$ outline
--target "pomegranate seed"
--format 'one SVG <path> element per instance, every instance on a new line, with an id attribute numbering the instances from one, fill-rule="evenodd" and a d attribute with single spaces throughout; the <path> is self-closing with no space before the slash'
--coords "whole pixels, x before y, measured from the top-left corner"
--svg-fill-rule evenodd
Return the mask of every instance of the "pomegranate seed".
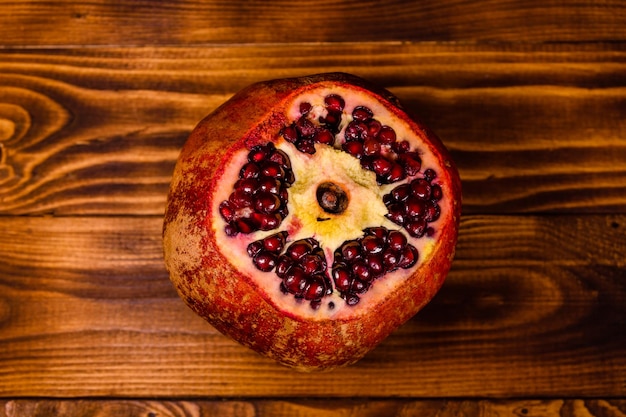
<path id="1" fill-rule="evenodd" d="M 236 229 L 240 232 L 245 234 L 249 234 L 257 229 L 252 225 L 250 221 L 246 219 L 238 219 L 235 221 Z"/>
<path id="2" fill-rule="evenodd" d="M 405 184 L 400 185 L 391 191 L 391 195 L 395 201 L 401 202 L 406 200 L 411 194 L 411 189 L 410 185 L 405 183 Z"/>
<path id="3" fill-rule="evenodd" d="M 269 177 L 262 177 L 258 182 L 258 189 L 262 191 L 267 192 L 278 195 L 280 191 L 281 187 L 281 182 L 275 178 Z"/>
<path id="4" fill-rule="evenodd" d="M 308 113 L 312 107 L 310 103 L 306 102 L 302 102 L 299 106 L 300 113 L 303 114 L 303 115 Z"/>
<path id="5" fill-rule="evenodd" d="M 281 131 L 281 135 L 285 138 L 285 140 L 291 143 L 295 143 L 298 139 L 298 134 L 295 127 L 295 124 L 291 124 L 291 125 L 283 127 Z"/>
<path id="6" fill-rule="evenodd" d="M 251 242 L 247 247 L 247 251 L 248 255 L 252 257 L 259 253 L 263 248 L 264 246 L 262 241 L 260 240 L 256 240 L 258 241 Z"/>
<path id="7" fill-rule="evenodd" d="M 276 265 L 276 270 L 275 272 L 278 277 L 283 278 L 284 278 L 289 270 L 293 265 L 293 261 L 286 256 L 285 255 L 281 255 L 278 259 Z"/>
<path id="8" fill-rule="evenodd" d="M 435 171 L 433 169 L 429 168 L 424 172 L 424 179 L 426 179 L 426 181 L 431 182 L 437 175 Z"/>
<path id="9" fill-rule="evenodd" d="M 359 159 L 363 156 L 363 145 L 361 142 L 355 141 L 349 141 L 351 142 L 347 142 L 343 143 L 342 148 L 344 151 L 355 157 Z"/>
<path id="10" fill-rule="evenodd" d="M 372 161 L 372 170 L 379 176 L 383 176 L 387 174 L 388 174 L 392 167 L 393 163 L 390 161 L 383 157 L 378 157 Z"/>
<path id="11" fill-rule="evenodd" d="M 406 223 L 404 226 L 408 233 L 412 236 L 418 238 L 423 236 L 425 232 L 426 228 L 426 221 L 423 219 L 415 219 Z"/>
<path id="12" fill-rule="evenodd" d="M 382 255 L 383 264 L 389 272 L 395 269 L 400 259 L 397 252 L 393 250 L 389 249 L 387 249 Z"/>
<path id="13" fill-rule="evenodd" d="M 303 256 L 300 262 L 305 273 L 310 275 L 321 270 L 324 265 L 323 264 L 319 257 L 315 255 L 308 254 Z"/>
<path id="14" fill-rule="evenodd" d="M 361 248 L 360 244 L 356 241 L 348 241 L 342 246 L 341 253 L 345 261 L 350 262 L 360 257 L 361 252 Z"/>
<path id="15" fill-rule="evenodd" d="M 439 201 L 443 197 L 443 193 L 442 188 L 438 184 L 434 184 L 431 188 L 431 193 L 430 198 L 434 201 Z"/>
<path id="16" fill-rule="evenodd" d="M 324 101 L 327 108 L 327 109 L 332 110 L 336 112 L 340 112 L 344 110 L 345 103 L 344 99 L 340 96 L 336 94 L 331 94 L 327 96 L 326 96 Z"/>
<path id="17" fill-rule="evenodd" d="M 396 142 L 396 134 L 393 128 L 390 127 L 385 125 L 381 127 L 377 137 L 380 142 L 380 143 L 387 144 L 391 144 L 395 142 Z"/>
<path id="18" fill-rule="evenodd" d="M 364 251 L 371 254 L 375 254 L 380 252 L 384 249 L 385 243 L 383 240 L 375 236 L 370 235 L 362 239 L 361 244 Z"/>
<path id="19" fill-rule="evenodd" d="M 368 132 L 368 136 L 372 138 L 376 138 L 378 135 L 380 131 L 382 126 L 380 122 L 376 119 L 372 119 L 367 122 Z M 384 142 L 379 139 L 380 143 L 384 143 Z"/>
<path id="20" fill-rule="evenodd" d="M 286 254 L 293 260 L 297 260 L 301 258 L 312 251 L 313 247 L 307 240 L 303 239 L 295 242 L 291 244 L 287 250 Z"/>
<path id="21" fill-rule="evenodd" d="M 398 266 L 405 269 L 409 268 L 416 264 L 418 257 L 418 252 L 416 248 L 411 245 L 407 245 L 402 252 L 400 261 Z"/>
<path id="22" fill-rule="evenodd" d="M 281 204 L 280 199 L 276 195 L 269 192 L 260 191 L 255 194 L 255 209 L 259 212 L 268 214 L 273 213 L 277 211 Z"/>
<path id="23" fill-rule="evenodd" d="M 260 230 L 266 231 L 276 229 L 280 224 L 283 218 L 279 214 L 273 213 L 275 214 L 255 213 L 253 216 L 257 223 Z"/>
<path id="24" fill-rule="evenodd" d="M 302 269 L 297 266 L 293 266 L 287 273 L 284 279 L 283 278 L 283 283 L 289 292 L 296 295 L 300 295 L 304 289 L 306 285 L 306 275 Z"/>
<path id="25" fill-rule="evenodd" d="M 400 164 L 404 167 L 405 171 L 408 176 L 412 176 L 417 174 L 421 168 L 421 159 L 416 152 L 406 152 L 406 153 L 399 155 L 397 159 Z"/>
<path id="26" fill-rule="evenodd" d="M 370 272 L 373 278 L 379 277 L 385 272 L 385 268 L 383 260 L 382 254 L 371 254 L 366 258 L 366 262 Z"/>
<path id="27" fill-rule="evenodd" d="M 411 181 L 410 185 L 413 195 L 421 199 L 426 199 L 430 197 L 431 191 L 431 187 L 429 183 L 424 179 L 416 179 Z"/>
<path id="28" fill-rule="evenodd" d="M 389 232 L 388 239 L 388 247 L 395 251 L 401 251 L 407 243 L 407 240 L 403 233 L 398 231 L 394 230 Z"/>
<path id="29" fill-rule="evenodd" d="M 270 177 L 278 179 L 281 179 L 285 177 L 285 171 L 281 165 L 275 162 L 271 161 L 266 161 L 263 165 L 261 172 L 262 176 Z"/>
<path id="30" fill-rule="evenodd" d="M 388 233 L 387 229 L 383 227 L 369 227 L 371 228 L 367 228 L 363 231 L 368 235 L 371 235 L 376 237 L 384 241 L 386 241 Z"/>
<path id="31" fill-rule="evenodd" d="M 405 222 L 404 209 L 401 204 L 396 203 L 389 206 L 388 208 L 388 212 L 385 216 L 391 221 L 397 224 L 402 226 Z"/>
<path id="32" fill-rule="evenodd" d="M 430 202 L 432 203 L 430 203 L 426 205 L 425 219 L 427 222 L 433 222 L 439 219 L 440 215 L 440 208 L 438 204 Z"/>
<path id="33" fill-rule="evenodd" d="M 373 116 L 373 112 L 368 108 L 364 106 L 358 106 L 353 110 L 352 115 L 353 119 L 361 121 L 365 121 L 372 118 Z"/>
<path id="34" fill-rule="evenodd" d="M 354 279 L 351 284 L 351 286 L 350 291 L 354 293 L 363 293 L 367 291 L 368 287 L 367 283 L 364 282 L 358 279 Z"/>
<path id="35" fill-rule="evenodd" d="M 341 112 L 332 111 L 328 111 L 328 112 L 325 117 L 320 116 L 319 121 L 322 125 L 323 124 L 328 127 L 336 133 L 337 133 L 338 129 L 337 128 L 339 125 L 341 121 Z"/>
<path id="36" fill-rule="evenodd" d="M 256 267 L 260 270 L 264 272 L 268 272 L 272 270 L 276 264 L 276 255 L 266 251 L 262 251 L 253 258 L 253 262 Z"/>
<path id="37" fill-rule="evenodd" d="M 240 179 L 235 183 L 234 188 L 242 191 L 247 194 L 251 194 L 259 188 L 259 183 L 257 179 L 251 178 L 247 178 L 249 179 Z"/>
<path id="38" fill-rule="evenodd" d="M 365 261 L 360 260 L 355 262 L 352 266 L 352 270 L 356 277 L 360 280 L 366 282 L 373 278 L 367 264 L 366 265 Z"/>
<path id="39" fill-rule="evenodd" d="M 351 276 L 347 269 L 343 266 L 341 267 L 335 267 L 332 272 L 334 281 L 336 289 L 341 292 L 345 292 L 349 291 L 351 284 Z"/>
<path id="40" fill-rule="evenodd" d="M 305 117 L 300 117 L 296 122 L 295 128 L 301 138 L 312 138 L 315 133 L 317 128 L 310 120 Z"/>
<path id="41" fill-rule="evenodd" d="M 423 217 L 426 212 L 426 205 L 423 201 L 419 199 L 414 197 L 410 197 L 405 204 L 405 213 L 408 217 L 413 218 Z"/>
<path id="42" fill-rule="evenodd" d="M 352 306 L 357 305 L 360 300 L 360 299 L 357 295 L 351 294 L 347 296 L 346 296 L 345 300 L 347 305 Z"/>
<path id="43" fill-rule="evenodd" d="M 271 252 L 277 253 L 281 252 L 283 248 L 285 243 L 285 239 L 287 235 L 287 232 L 281 232 L 267 237 L 262 240 L 262 246 L 267 250 Z"/>
<path id="44" fill-rule="evenodd" d="M 228 201 L 223 201 L 219 206 L 219 210 L 220 214 L 226 222 L 229 222 L 233 220 L 235 213 L 235 209 L 230 205 Z"/>
<path id="45" fill-rule="evenodd" d="M 316 152 L 313 139 L 300 139 L 296 144 L 296 148 L 301 152 L 308 154 L 313 154 Z"/>
<path id="46" fill-rule="evenodd" d="M 367 139 L 363 144 L 363 153 L 366 155 L 371 156 L 379 154 L 381 150 L 381 146 L 379 142 L 375 139 Z"/>
<path id="47" fill-rule="evenodd" d="M 251 207 L 253 204 L 252 196 L 246 193 L 239 189 L 235 189 L 229 197 L 229 201 L 232 206 L 238 209 L 247 207 Z"/>
<path id="48" fill-rule="evenodd" d="M 238 234 L 238 231 L 235 225 L 229 224 L 227 224 L 224 229 L 225 232 L 227 236 L 234 236 Z"/>
<path id="49" fill-rule="evenodd" d="M 283 151 L 279 149 L 275 149 L 275 150 L 272 154 L 269 159 L 272 161 L 277 163 L 287 170 L 287 169 L 291 169 L 291 162 L 287 154 Z"/>
<path id="50" fill-rule="evenodd" d="M 407 141 L 403 141 L 399 142 L 395 142 L 393 147 L 395 151 L 397 154 L 401 154 L 409 151 L 410 149 L 410 143 Z"/>
<path id="51" fill-rule="evenodd" d="M 401 180 L 405 178 L 405 172 L 403 168 L 400 164 L 396 163 L 393 163 L 391 168 L 388 174 L 384 177 L 388 184 L 389 183 L 393 183 Z"/>
<path id="52" fill-rule="evenodd" d="M 315 136 L 315 141 L 319 143 L 330 145 L 334 143 L 335 138 L 333 134 L 328 130 L 324 129 L 317 132 Z"/>
<path id="53" fill-rule="evenodd" d="M 322 279 L 317 279 L 310 283 L 306 289 L 305 293 L 304 298 L 308 300 L 315 300 L 319 299 L 324 295 L 325 291 L 324 285 Z"/>
<path id="54" fill-rule="evenodd" d="M 258 145 L 253 147 L 250 151 L 248 155 L 248 162 L 260 162 L 268 158 L 269 155 L 273 152 L 274 148 L 273 143 L 269 142 L 266 146 L 262 145 Z"/>
<path id="55" fill-rule="evenodd" d="M 357 121 L 352 121 L 347 126 L 344 134 L 346 141 L 357 141 L 363 138 L 363 134 L 367 131 L 367 126 L 365 123 Z"/>
<path id="56" fill-rule="evenodd" d="M 257 178 L 258 177 L 261 170 L 257 164 L 253 162 L 249 162 L 245 164 L 244 164 L 240 171 L 239 177 L 243 179 Z"/>

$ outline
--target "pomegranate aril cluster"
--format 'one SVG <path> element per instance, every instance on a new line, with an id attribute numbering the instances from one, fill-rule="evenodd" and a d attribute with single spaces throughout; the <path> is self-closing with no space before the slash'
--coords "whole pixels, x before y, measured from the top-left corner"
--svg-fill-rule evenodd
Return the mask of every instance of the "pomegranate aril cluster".
<path id="1" fill-rule="evenodd" d="M 247 234 L 260 230 L 272 230 L 278 227 L 287 214 L 288 193 L 287 189 L 295 180 L 289 157 L 282 150 L 276 149 L 272 141 L 264 145 L 257 145 L 250 150 L 247 157 L 247 162 L 241 167 L 238 178 L 228 199 L 220 203 L 219 210 L 222 217 L 227 223 L 225 230 L 227 235 L 232 236 L 241 233 Z"/>
<path id="2" fill-rule="evenodd" d="M 345 242 L 335 251 L 332 269 L 332 275 L 335 287 L 348 305 L 356 305 L 360 299 L 359 295 L 365 293 L 370 287 L 374 280 L 399 268 L 409 268 L 416 264 L 419 255 L 417 249 L 409 243 L 402 232 L 394 230 L 389 230 L 383 227 L 367 228 L 363 237 Z"/>
<path id="3" fill-rule="evenodd" d="M 401 226 L 413 237 L 419 238 L 426 234 L 430 235 L 434 233 L 434 229 L 428 224 L 435 221 L 440 217 L 441 210 L 438 203 L 441 199 L 443 195 L 441 187 L 437 184 L 432 182 L 436 176 L 435 170 L 429 169 L 425 170 L 423 178 L 416 178 L 409 182 L 404 183 L 392 189 L 391 192 L 383 196 L 383 200 L 388 210 L 386 217 L 393 222 Z"/>
<path id="4" fill-rule="evenodd" d="M 396 182 L 417 174 L 421 167 L 421 160 L 419 153 L 410 150 L 410 143 L 404 140 L 398 141 L 396 133 L 392 127 L 383 124 L 374 117 L 373 112 L 366 106 L 356 106 L 352 113 L 352 120 L 346 127 L 344 135 L 345 141 L 342 145 L 342 149 L 358 159 L 363 167 L 375 173 L 379 184 L 388 184 Z"/>
<path id="5" fill-rule="evenodd" d="M 299 109 L 301 115 L 296 121 L 285 127 L 281 130 L 281 134 L 286 140 L 294 145 L 300 152 L 311 154 L 315 153 L 315 143 L 320 143 L 333 146 L 335 139 L 335 135 L 339 132 L 339 128 L 342 118 L 342 114 L 345 104 L 343 98 L 334 94 L 326 96 L 324 101 L 325 115 L 317 115 L 312 113 L 312 107 L 310 103 L 304 102 L 300 104 Z"/>
<path id="6" fill-rule="evenodd" d="M 311 308 L 318 309 L 323 297 L 332 293 L 332 286 L 327 272 L 327 264 L 324 252 L 315 239 L 303 239 L 293 242 L 285 249 L 287 232 L 280 232 L 248 244 L 248 255 L 252 257 L 255 267 L 265 273 L 274 270 L 276 275 L 281 279 L 280 288 L 285 293 L 294 295 L 298 299 L 310 301 Z"/>

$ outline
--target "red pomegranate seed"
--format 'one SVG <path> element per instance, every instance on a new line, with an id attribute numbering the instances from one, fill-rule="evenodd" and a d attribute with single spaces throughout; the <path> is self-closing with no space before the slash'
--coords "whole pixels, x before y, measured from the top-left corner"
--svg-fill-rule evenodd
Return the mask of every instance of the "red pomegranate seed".
<path id="1" fill-rule="evenodd" d="M 389 232 L 388 237 L 388 247 L 393 250 L 398 252 L 402 250 L 407 243 L 407 240 L 403 233 L 395 230 Z"/>
<path id="2" fill-rule="evenodd" d="M 403 168 L 400 164 L 396 163 L 393 163 L 391 168 L 388 174 L 384 177 L 388 184 L 389 183 L 393 183 L 401 180 L 405 178 L 405 172 Z"/>
<path id="3" fill-rule="evenodd" d="M 307 254 L 300 259 L 300 263 L 305 273 L 310 275 L 321 270 L 323 265 L 322 261 L 319 257 L 315 255 Z"/>
<path id="4" fill-rule="evenodd" d="M 295 124 L 291 124 L 291 125 L 283 127 L 281 131 L 282 136 L 286 139 L 285 140 L 291 143 L 295 143 L 298 139 L 298 134 L 295 127 Z"/>
<path id="5" fill-rule="evenodd" d="M 388 174 L 392 167 L 393 163 L 385 158 L 381 156 L 382 157 L 375 158 L 372 162 L 372 170 L 379 176 L 383 176 L 387 174 Z"/>
<path id="6" fill-rule="evenodd" d="M 284 278 L 289 270 L 293 265 L 293 261 L 286 256 L 285 255 L 281 255 L 278 259 L 276 264 L 276 268 L 275 272 L 278 277 L 283 278 Z"/>
<path id="7" fill-rule="evenodd" d="M 240 179 L 235 183 L 234 188 L 242 191 L 247 194 L 251 194 L 255 192 L 259 187 L 259 183 L 257 179 L 253 178 L 249 178 L 245 179 Z"/>
<path id="8" fill-rule="evenodd" d="M 231 194 L 228 201 L 231 205 L 237 209 L 248 207 L 251 207 L 253 204 L 253 200 L 251 195 L 246 193 L 239 189 L 235 189 Z"/>
<path id="9" fill-rule="evenodd" d="M 438 204 L 432 202 L 426 205 L 425 221 L 429 222 L 433 222 L 439 219 L 440 213 L 440 208 Z"/>
<path id="10" fill-rule="evenodd" d="M 388 212 L 385 216 L 391 221 L 399 225 L 403 225 L 405 221 L 404 208 L 401 204 L 397 203 L 395 204 L 391 204 L 388 208 Z"/>
<path id="11" fill-rule="evenodd" d="M 381 150 L 381 146 L 380 143 L 375 139 L 371 138 L 366 140 L 365 140 L 363 144 L 363 151 L 364 155 L 371 156 L 379 154 Z"/>
<path id="12" fill-rule="evenodd" d="M 380 142 L 388 145 L 393 143 L 396 142 L 396 134 L 393 128 L 385 125 L 381 127 L 377 137 Z"/>
<path id="13" fill-rule="evenodd" d="M 296 144 L 296 148 L 301 152 L 309 154 L 313 154 L 316 152 L 313 139 L 300 139 Z"/>
<path id="14" fill-rule="evenodd" d="M 373 278 L 371 272 L 368 267 L 365 261 L 359 260 L 352 265 L 352 270 L 354 274 L 360 281 L 367 282 Z"/>
<path id="15" fill-rule="evenodd" d="M 398 156 L 397 161 L 404 167 L 405 171 L 408 176 L 413 176 L 420 172 L 421 166 L 421 159 L 418 153 L 414 152 L 407 152 Z"/>
<path id="16" fill-rule="evenodd" d="M 259 176 L 261 170 L 257 164 L 253 162 L 248 162 L 242 166 L 239 177 L 243 179 L 256 178 Z"/>
<path id="17" fill-rule="evenodd" d="M 226 222 L 229 222 L 233 220 L 235 212 L 235 210 L 230 204 L 228 201 L 223 201 L 219 206 L 219 210 L 220 214 Z"/>
<path id="18" fill-rule="evenodd" d="M 373 112 L 368 108 L 364 106 L 358 106 L 353 110 L 352 115 L 353 119 L 361 121 L 365 121 L 372 118 L 373 116 Z"/>
<path id="19" fill-rule="evenodd" d="M 382 254 L 371 254 L 366 258 L 366 262 L 371 274 L 375 278 L 381 276 L 385 272 L 385 268 Z"/>
<path id="20" fill-rule="evenodd" d="M 363 238 L 361 242 L 361 246 L 365 252 L 371 254 L 375 254 L 383 251 L 385 244 L 384 240 L 372 235 Z"/>
<path id="21" fill-rule="evenodd" d="M 281 182 L 275 178 L 269 177 L 262 177 L 258 182 L 258 189 L 262 191 L 268 192 L 274 194 L 279 195 L 281 188 Z"/>
<path id="22" fill-rule="evenodd" d="M 395 269 L 400 259 L 397 251 L 391 250 L 390 248 L 384 251 L 382 255 L 383 263 L 387 270 L 387 271 L 391 271 Z"/>
<path id="23" fill-rule="evenodd" d="M 429 183 L 424 179 L 416 179 L 411 181 L 410 185 L 413 195 L 421 199 L 428 199 L 431 194 L 431 187 Z"/>
<path id="24" fill-rule="evenodd" d="M 287 234 L 286 232 L 281 232 L 267 237 L 262 240 L 262 244 L 265 249 L 271 252 L 278 253 L 282 252 Z"/>
<path id="25" fill-rule="evenodd" d="M 328 130 L 327 129 L 323 129 L 323 130 L 318 131 L 315 136 L 315 141 L 319 143 L 330 145 L 334 143 L 335 138 L 333 134 Z"/>
<path id="26" fill-rule="evenodd" d="M 337 132 L 337 126 L 340 124 L 341 120 L 341 112 L 340 112 L 329 110 L 325 117 L 320 116 L 319 121 L 320 123 L 325 125 L 331 128 L 336 134 Z"/>
<path id="27" fill-rule="evenodd" d="M 351 275 L 349 271 L 344 267 L 338 267 L 334 268 L 332 273 L 335 284 L 336 289 L 341 292 L 345 292 L 349 291 L 351 284 Z"/>
<path id="28" fill-rule="evenodd" d="M 376 138 L 378 135 L 382 127 L 381 123 L 377 120 L 376 119 L 372 119 L 367 122 L 368 132 L 368 136 L 372 138 Z M 383 142 L 379 139 L 380 143 L 385 143 Z"/>
<path id="29" fill-rule="evenodd" d="M 425 215 L 426 211 L 426 205 L 423 200 L 412 196 L 405 203 L 405 213 L 408 217 L 413 218 L 421 217 Z"/>
<path id="30" fill-rule="evenodd" d="M 279 149 L 275 149 L 275 151 L 271 154 L 269 159 L 272 161 L 277 163 L 286 169 L 291 169 L 291 162 L 287 154 L 283 151 Z"/>
<path id="31" fill-rule="evenodd" d="M 321 298 L 325 293 L 325 289 L 324 284 L 322 279 L 316 279 L 307 286 L 304 297 L 307 300 L 316 300 Z"/>
<path id="32" fill-rule="evenodd" d="M 395 151 L 397 154 L 401 154 L 409 151 L 410 149 L 410 144 L 407 140 L 399 142 L 395 142 L 393 147 Z"/>
<path id="33" fill-rule="evenodd" d="M 350 294 L 345 297 L 345 301 L 347 305 L 352 306 L 357 305 L 360 300 L 360 299 L 357 295 L 351 294 Z"/>
<path id="34" fill-rule="evenodd" d="M 431 182 L 437 175 L 435 171 L 433 169 L 429 168 L 430 169 L 426 169 L 424 173 L 424 179 L 426 179 L 426 181 Z"/>
<path id="35" fill-rule="evenodd" d="M 431 193 L 430 198 L 434 201 L 440 201 L 443 196 L 443 192 L 441 187 L 437 184 L 433 184 L 431 188 Z"/>
<path id="36" fill-rule="evenodd" d="M 258 241 L 251 242 L 247 247 L 247 251 L 248 255 L 252 257 L 259 253 L 264 247 L 263 242 L 262 240 L 256 240 Z"/>
<path id="37" fill-rule="evenodd" d="M 418 259 L 418 252 L 416 248 L 411 245 L 407 245 L 402 252 L 400 261 L 398 265 L 399 267 L 407 269 L 415 265 Z"/>
<path id="38" fill-rule="evenodd" d="M 257 229 L 252 225 L 250 221 L 246 219 L 238 219 L 235 221 L 236 229 L 240 232 L 245 234 L 249 234 Z"/>
<path id="39" fill-rule="evenodd" d="M 277 211 L 281 205 L 281 201 L 276 195 L 269 192 L 259 191 L 254 195 L 255 201 L 255 209 L 259 212 L 268 214 L 273 213 Z"/>
<path id="40" fill-rule="evenodd" d="M 311 105 L 310 103 L 306 102 L 301 102 L 299 106 L 300 113 L 303 115 L 307 114 L 310 110 L 312 106 Z"/>
<path id="41" fill-rule="evenodd" d="M 296 123 L 296 130 L 300 137 L 307 138 L 312 138 L 316 132 L 317 128 L 310 120 L 305 117 L 301 117 Z"/>
<path id="42" fill-rule="evenodd" d="M 290 293 L 300 295 L 304 289 L 306 285 L 306 275 L 302 269 L 297 266 L 293 266 L 287 273 L 284 279 L 283 278 L 283 283 Z"/>
<path id="43" fill-rule="evenodd" d="M 346 262 L 351 262 L 359 257 L 361 253 L 361 248 L 360 244 L 356 241 L 350 241 L 343 244 L 341 249 L 341 253 L 343 258 Z"/>
<path id="44" fill-rule="evenodd" d="M 275 267 L 276 263 L 276 255 L 266 251 L 262 251 L 253 258 L 253 262 L 256 267 L 260 270 L 264 272 L 269 272 Z"/>
<path id="45" fill-rule="evenodd" d="M 388 232 L 386 228 L 382 227 L 371 227 L 364 230 L 365 234 L 374 236 L 385 241 L 386 241 L 388 234 Z"/>
<path id="46" fill-rule="evenodd" d="M 340 112 L 344 110 L 345 103 L 344 99 L 340 96 L 336 94 L 331 94 L 327 96 L 326 96 L 324 101 L 327 108 L 327 109 L 332 110 L 336 112 Z"/>
<path id="47" fill-rule="evenodd" d="M 362 139 L 363 135 L 367 130 L 367 124 L 355 120 L 349 123 L 346 129 L 344 134 L 346 141 L 357 141 Z"/>
<path id="48" fill-rule="evenodd" d="M 413 237 L 419 238 L 423 236 L 426 230 L 426 221 L 420 218 L 418 219 L 414 219 L 407 222 L 404 226 L 408 233 Z"/>
<path id="49" fill-rule="evenodd" d="M 261 172 L 262 176 L 270 177 L 278 179 L 281 179 L 285 177 L 285 171 L 283 167 L 279 164 L 275 162 L 271 161 L 266 161 L 263 165 Z"/>
<path id="50" fill-rule="evenodd" d="M 363 156 L 363 145 L 361 142 L 355 141 L 349 141 L 351 142 L 347 142 L 343 143 L 342 148 L 344 151 L 359 159 Z"/>
<path id="51" fill-rule="evenodd" d="M 305 255 L 311 252 L 313 248 L 312 244 L 306 240 L 302 239 L 295 242 L 290 245 L 287 250 L 286 254 L 293 260 L 297 260 L 301 258 Z"/>
<path id="52" fill-rule="evenodd" d="M 411 194 L 411 188 L 409 184 L 405 183 L 400 185 L 392 190 L 391 194 L 394 200 L 400 202 L 405 201 Z"/>
<path id="53" fill-rule="evenodd" d="M 264 213 L 253 213 L 252 217 L 258 225 L 258 229 L 265 231 L 276 229 L 280 224 L 283 218 L 277 213 L 268 214 Z"/>

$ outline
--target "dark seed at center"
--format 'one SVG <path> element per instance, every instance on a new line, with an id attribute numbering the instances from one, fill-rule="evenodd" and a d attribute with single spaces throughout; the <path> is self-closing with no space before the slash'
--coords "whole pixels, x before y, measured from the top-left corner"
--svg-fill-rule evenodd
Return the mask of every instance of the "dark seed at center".
<path id="1" fill-rule="evenodd" d="M 346 210 L 349 201 L 347 193 L 342 188 L 331 182 L 325 182 L 318 185 L 316 192 L 316 196 L 318 203 L 323 210 L 328 213 L 337 214 L 341 213 Z"/>

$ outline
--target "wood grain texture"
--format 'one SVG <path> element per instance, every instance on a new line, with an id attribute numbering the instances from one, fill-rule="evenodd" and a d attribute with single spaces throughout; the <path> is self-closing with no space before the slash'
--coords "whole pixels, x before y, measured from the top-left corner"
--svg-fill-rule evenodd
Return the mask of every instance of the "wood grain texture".
<path id="1" fill-rule="evenodd" d="M 179 45 L 225 43 L 264 43 L 417 41 L 549 42 L 554 41 L 577 42 L 626 41 L 626 11 L 619 0 L 591 1 L 490 0 L 468 1 L 441 0 L 434 2 L 391 0 L 368 2 L 351 0 L 302 3 L 282 0 L 270 1 L 213 1 L 181 0 L 174 2 L 103 0 L 84 2 L 73 0 L 46 2 L 36 0 L 20 1 L 0 1 L 3 12 L 0 16 L 0 38 L 5 46 L 90 45 Z"/>
<path id="2" fill-rule="evenodd" d="M 0 241 L 0 397 L 195 397 L 425 397 L 430 398 L 505 397 L 605 398 L 626 396 L 626 261 L 626 216 L 611 215 L 564 216 L 465 216 L 457 254 L 450 276 L 433 302 L 355 366 L 323 374 L 299 374 L 275 364 L 222 336 L 185 307 L 170 284 L 161 261 L 160 218 L 104 217 L 1 217 L 0 226 L 5 238 Z"/>
<path id="3" fill-rule="evenodd" d="M 367 417 L 506 417 L 510 416 L 529 417 L 622 417 L 626 415 L 626 404 L 625 400 L 605 399 L 569 399 L 485 400 L 404 400 L 400 399 L 380 400 L 345 400 L 325 399 L 323 400 L 293 400 L 289 401 L 273 400 L 156 401 L 134 400 L 78 400 L 74 401 L 60 400 L 0 400 L 0 417 L 47 417 L 53 415 L 77 415 L 85 417 L 190 417 L 213 416 L 252 417 L 346 417 L 352 416 Z"/>
<path id="4" fill-rule="evenodd" d="M 228 47 L 93 49 L 0 51 L 0 213 L 7 215 L 40 214 L 73 215 L 161 215 L 176 155 L 190 130 L 204 116 L 245 85 L 259 80 L 338 70 L 352 72 L 383 85 L 399 96 L 409 111 L 418 115 L 443 138 L 459 167 L 464 187 L 464 209 L 466 213 L 524 213 L 569 212 L 606 213 L 626 211 L 626 60 L 626 51 L 622 45 L 528 45 L 516 46 L 371 44 L 311 45 L 272 45 Z"/>

